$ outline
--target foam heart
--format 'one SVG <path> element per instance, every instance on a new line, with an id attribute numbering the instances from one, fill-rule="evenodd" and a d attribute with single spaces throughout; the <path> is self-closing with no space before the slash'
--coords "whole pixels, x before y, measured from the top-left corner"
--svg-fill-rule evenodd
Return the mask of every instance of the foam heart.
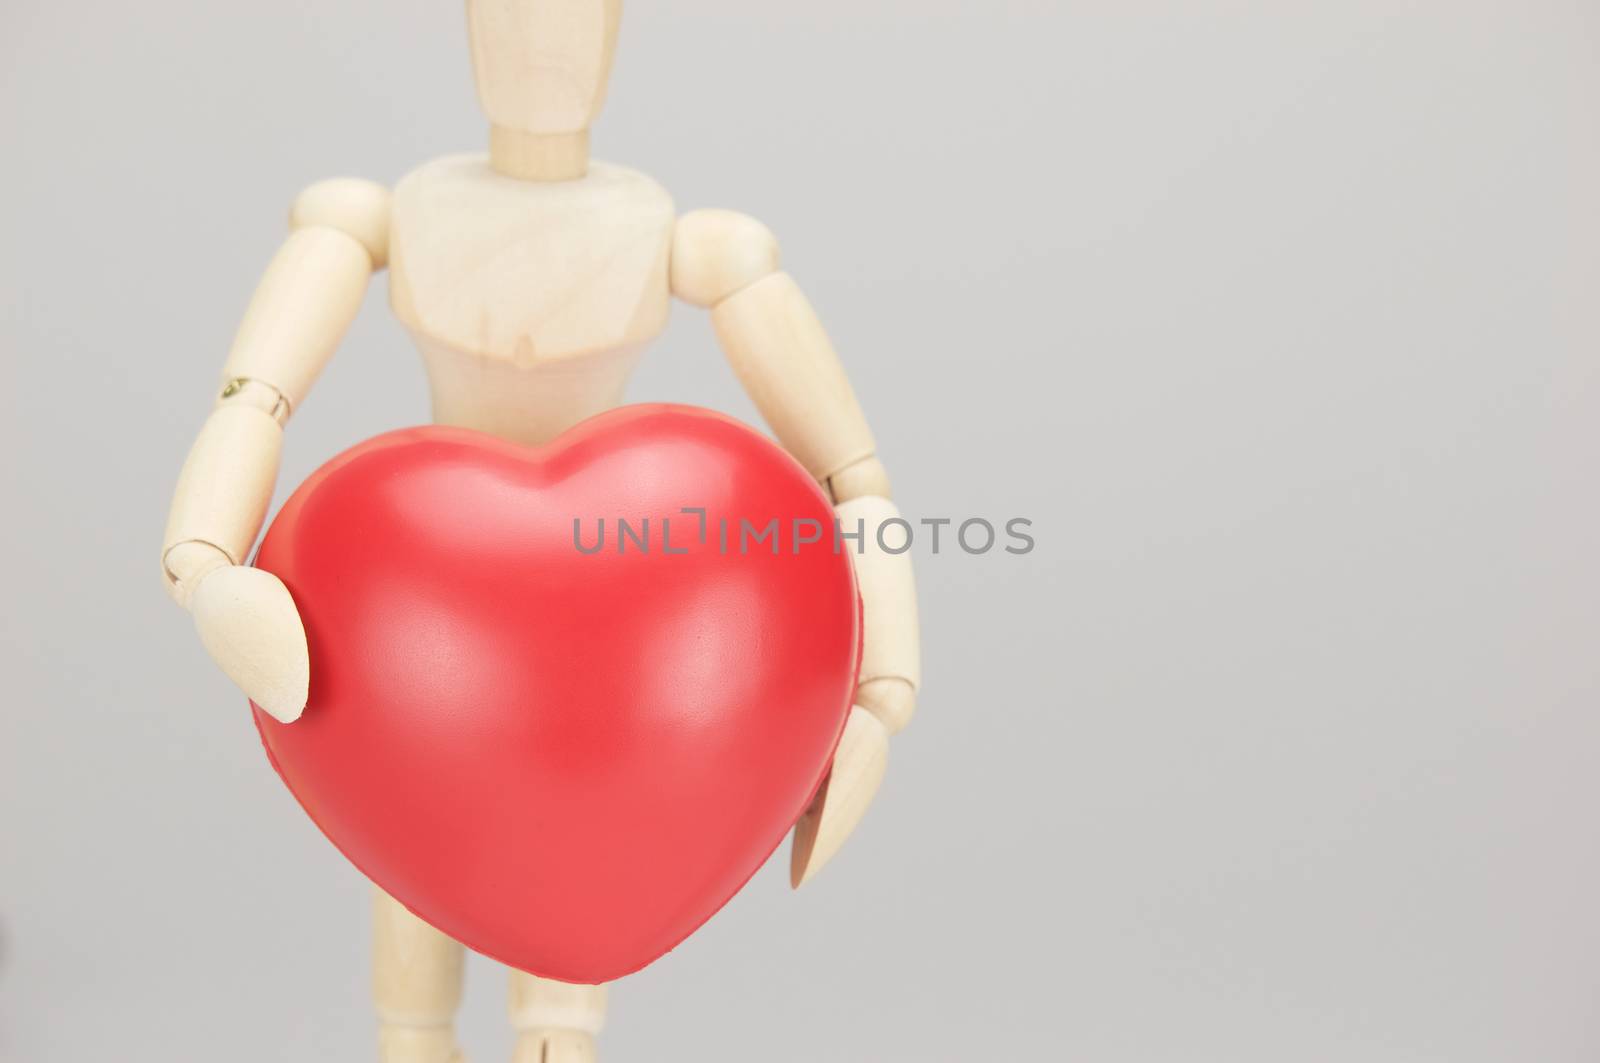
<path id="1" fill-rule="evenodd" d="M 285 726 L 257 709 L 254 715 L 270 759 L 305 811 L 355 865 L 417 915 L 475 950 L 532 973 L 574 982 L 604 982 L 642 967 L 674 946 L 724 905 L 781 841 L 823 779 L 850 707 L 859 655 L 860 610 L 850 558 L 834 548 L 829 500 L 790 456 L 751 429 L 711 411 L 661 405 L 627 407 L 589 419 L 544 448 L 526 448 L 469 430 L 429 427 L 392 432 L 351 448 L 318 470 L 289 499 L 265 536 L 256 564 L 284 579 L 304 618 L 312 666 L 309 702 L 301 720 Z M 741 535 L 741 520 L 759 533 L 777 518 L 776 539 Z M 634 533 L 618 541 L 618 518 Z"/>

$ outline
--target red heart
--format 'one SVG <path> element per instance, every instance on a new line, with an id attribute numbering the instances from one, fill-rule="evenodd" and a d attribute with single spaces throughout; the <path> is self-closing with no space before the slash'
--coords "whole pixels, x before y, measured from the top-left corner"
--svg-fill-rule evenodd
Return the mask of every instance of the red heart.
<path id="1" fill-rule="evenodd" d="M 315 472 L 289 499 L 265 536 L 256 564 L 284 580 L 304 617 L 312 668 L 306 713 L 288 726 L 254 712 L 269 759 L 311 818 L 356 866 L 417 915 L 477 951 L 542 976 L 577 982 L 605 982 L 640 968 L 675 946 L 721 907 L 765 860 L 805 808 L 824 776 L 850 707 L 859 658 L 860 612 L 851 561 L 834 543 L 830 502 L 794 459 L 748 427 L 707 410 L 653 404 L 623 408 L 587 420 L 544 448 L 530 449 L 471 431 L 430 426 L 388 433 L 350 449 Z M 771 537 L 740 551 L 741 519 L 759 533 L 776 517 L 778 552 Z M 619 516 L 637 533 L 649 517 L 648 552 L 616 538 Z M 604 518 L 605 549 L 588 555 L 575 546 L 574 519 L 588 548 Z"/>

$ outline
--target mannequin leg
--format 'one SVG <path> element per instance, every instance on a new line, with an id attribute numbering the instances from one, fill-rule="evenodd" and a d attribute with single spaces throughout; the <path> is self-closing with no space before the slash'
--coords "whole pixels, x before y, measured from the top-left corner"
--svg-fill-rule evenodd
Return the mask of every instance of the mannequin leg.
<path id="1" fill-rule="evenodd" d="M 415 916 L 382 891 L 374 888 L 373 994 L 380 1025 L 380 1059 L 385 1063 L 466 1063 L 454 1036 L 454 1016 L 461 1000 L 464 962 L 464 948 Z"/>
<path id="2" fill-rule="evenodd" d="M 518 1037 L 512 1063 L 593 1063 L 597 1058 L 595 1039 L 602 1027 L 606 1008 L 606 988 L 602 986 L 575 985 L 541 978 L 519 971 L 511 971 L 508 1014 Z"/>

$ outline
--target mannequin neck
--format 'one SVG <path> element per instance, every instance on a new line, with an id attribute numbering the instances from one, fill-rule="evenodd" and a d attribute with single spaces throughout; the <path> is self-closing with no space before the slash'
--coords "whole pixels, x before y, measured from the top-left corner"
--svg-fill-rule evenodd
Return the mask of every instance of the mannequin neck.
<path id="1" fill-rule="evenodd" d="M 589 157 L 587 128 L 569 133 L 537 134 L 502 126 L 490 126 L 490 163 L 495 172 L 520 180 L 541 181 L 562 181 L 580 179 L 587 173 Z"/>

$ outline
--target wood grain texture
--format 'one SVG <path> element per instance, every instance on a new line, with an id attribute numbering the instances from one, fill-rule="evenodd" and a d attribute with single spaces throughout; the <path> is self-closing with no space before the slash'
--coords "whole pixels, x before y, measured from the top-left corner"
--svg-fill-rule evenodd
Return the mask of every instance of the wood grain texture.
<path id="1" fill-rule="evenodd" d="M 595 162 L 581 181 L 521 182 L 494 172 L 483 155 L 458 155 L 429 162 L 402 180 L 395 191 L 390 248 L 390 295 L 395 314 L 412 330 L 455 349 L 525 367 L 549 360 L 577 358 L 651 340 L 664 329 L 670 306 L 668 267 L 674 212 L 670 196 L 656 181 L 626 168 Z"/>
<path id="2" fill-rule="evenodd" d="M 468 0 L 467 12 L 472 61 L 480 104 L 493 125 L 534 134 L 572 133 L 589 127 L 604 102 L 621 15 L 621 0 Z"/>

